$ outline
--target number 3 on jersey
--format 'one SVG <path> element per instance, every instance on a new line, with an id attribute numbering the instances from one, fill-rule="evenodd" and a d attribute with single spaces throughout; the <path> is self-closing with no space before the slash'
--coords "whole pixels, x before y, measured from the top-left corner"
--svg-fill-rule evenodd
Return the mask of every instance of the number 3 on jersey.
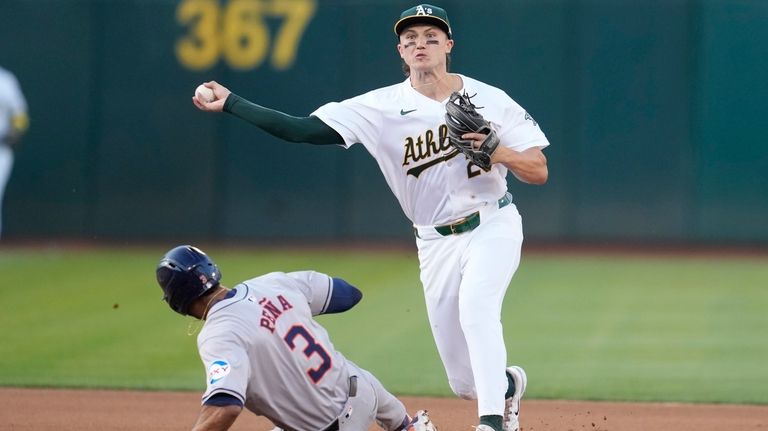
<path id="1" fill-rule="evenodd" d="M 314 337 L 304 326 L 298 325 L 293 325 L 287 332 L 283 338 L 292 351 L 297 347 L 295 341 L 298 336 L 304 339 L 307 345 L 302 352 L 308 358 L 315 354 L 322 359 L 322 363 L 316 368 L 307 370 L 307 374 L 316 385 L 330 369 L 332 364 L 332 361 L 330 356 L 322 345 L 317 343 Z"/>

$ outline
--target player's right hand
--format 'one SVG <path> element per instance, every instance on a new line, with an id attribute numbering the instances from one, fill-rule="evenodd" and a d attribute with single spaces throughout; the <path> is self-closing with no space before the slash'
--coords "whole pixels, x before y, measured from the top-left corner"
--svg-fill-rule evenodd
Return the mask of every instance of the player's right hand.
<path id="1" fill-rule="evenodd" d="M 215 98 L 212 102 L 206 102 L 199 99 L 195 96 L 192 97 L 193 104 L 199 109 L 203 111 L 214 112 L 222 112 L 223 110 L 224 104 L 231 91 L 215 81 L 211 81 L 203 83 L 204 86 L 213 90 Z"/>

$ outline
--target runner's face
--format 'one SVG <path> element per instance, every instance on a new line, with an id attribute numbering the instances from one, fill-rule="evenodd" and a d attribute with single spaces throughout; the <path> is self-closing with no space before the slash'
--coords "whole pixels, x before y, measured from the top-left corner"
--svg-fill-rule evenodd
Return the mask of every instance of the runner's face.
<path id="1" fill-rule="evenodd" d="M 417 24 L 403 30 L 400 35 L 400 42 L 397 47 L 400 55 L 403 60 L 412 70 L 422 71 L 433 70 L 442 66 L 442 69 L 446 69 L 446 55 L 451 51 L 453 44 L 453 40 L 449 39 L 444 31 L 435 26 L 423 24 Z"/>

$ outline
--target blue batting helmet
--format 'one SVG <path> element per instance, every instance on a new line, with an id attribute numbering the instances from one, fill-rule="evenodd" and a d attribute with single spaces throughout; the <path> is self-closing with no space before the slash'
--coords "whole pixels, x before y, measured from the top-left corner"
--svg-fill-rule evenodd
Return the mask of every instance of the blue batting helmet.
<path id="1" fill-rule="evenodd" d="M 164 299 L 173 310 L 182 315 L 187 315 L 191 304 L 197 299 L 213 288 L 219 285 L 221 274 L 216 264 L 202 251 L 194 246 L 184 245 L 174 248 L 166 253 L 159 263 L 156 269 L 157 281 L 164 293 Z"/>

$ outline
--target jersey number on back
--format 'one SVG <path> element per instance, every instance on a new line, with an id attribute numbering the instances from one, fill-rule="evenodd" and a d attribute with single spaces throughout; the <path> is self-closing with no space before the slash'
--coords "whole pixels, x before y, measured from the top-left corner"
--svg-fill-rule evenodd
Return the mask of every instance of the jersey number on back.
<path id="1" fill-rule="evenodd" d="M 330 356 L 322 345 L 317 343 L 313 336 L 304 326 L 298 325 L 293 325 L 287 332 L 283 338 L 293 352 L 296 347 L 295 338 L 300 337 L 306 341 L 307 345 L 302 352 L 308 358 L 315 354 L 321 358 L 322 362 L 318 367 L 307 370 L 307 374 L 316 385 L 330 369 L 332 364 L 332 361 Z"/>

